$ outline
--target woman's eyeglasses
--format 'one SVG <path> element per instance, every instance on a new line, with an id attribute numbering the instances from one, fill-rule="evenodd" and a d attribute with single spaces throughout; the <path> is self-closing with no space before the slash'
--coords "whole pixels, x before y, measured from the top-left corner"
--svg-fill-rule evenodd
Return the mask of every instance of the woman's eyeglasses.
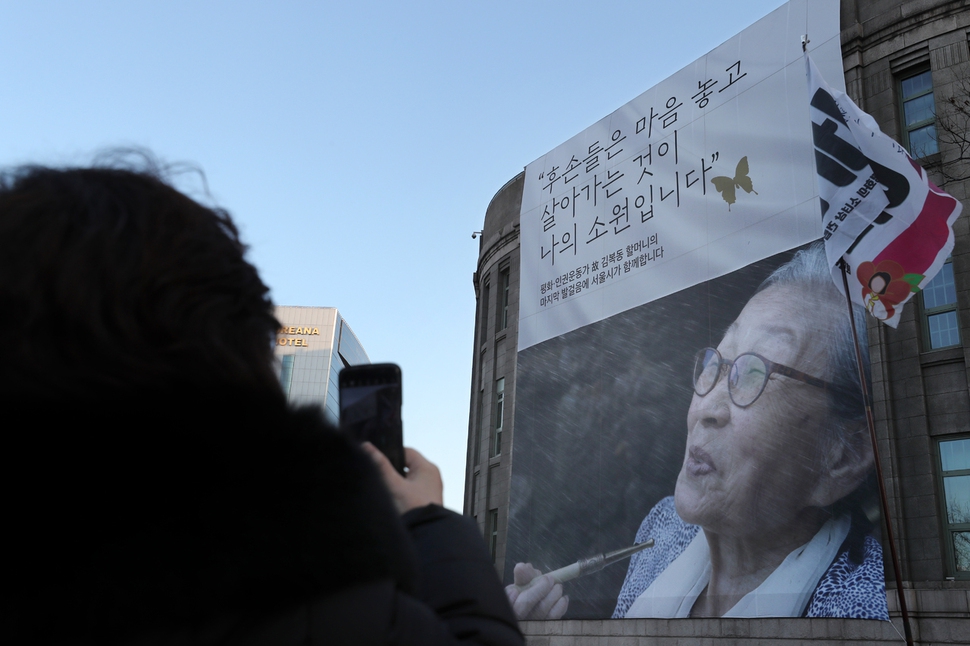
<path id="1" fill-rule="evenodd" d="M 836 388 L 830 383 L 784 365 L 773 362 L 755 353 L 743 353 L 732 361 L 723 359 L 716 348 L 706 348 L 699 351 L 695 357 L 693 380 L 694 390 L 700 396 L 704 396 L 713 390 L 719 379 L 724 366 L 729 368 L 727 386 L 732 402 L 739 407 L 747 407 L 754 403 L 763 392 L 771 374 L 780 374 L 823 389 L 831 389 Z"/>

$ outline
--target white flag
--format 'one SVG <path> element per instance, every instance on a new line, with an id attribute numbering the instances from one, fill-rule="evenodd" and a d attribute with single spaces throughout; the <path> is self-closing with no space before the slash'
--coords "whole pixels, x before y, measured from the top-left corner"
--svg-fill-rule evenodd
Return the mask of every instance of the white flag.
<path id="1" fill-rule="evenodd" d="M 843 292 L 842 274 L 837 262 L 843 258 L 849 273 L 849 288 L 851 299 L 891 326 L 896 328 L 903 304 L 936 276 L 951 251 L 954 243 L 952 226 L 963 208 L 959 201 L 937 188 L 903 147 L 882 132 L 873 118 L 856 106 L 847 95 L 826 85 L 812 61 L 808 58 L 810 109 L 826 251 L 836 285 Z"/>

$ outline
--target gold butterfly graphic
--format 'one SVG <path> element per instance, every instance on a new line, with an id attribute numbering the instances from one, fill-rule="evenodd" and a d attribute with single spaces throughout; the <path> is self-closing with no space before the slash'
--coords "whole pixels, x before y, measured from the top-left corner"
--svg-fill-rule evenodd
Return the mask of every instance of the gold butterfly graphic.
<path id="1" fill-rule="evenodd" d="M 747 156 L 743 156 L 737 164 L 734 177 L 719 176 L 712 178 L 711 181 L 728 206 L 730 212 L 730 205 L 736 202 L 736 188 L 741 188 L 746 192 L 758 195 L 757 191 L 754 191 L 752 181 L 748 175 L 749 171 Z"/>

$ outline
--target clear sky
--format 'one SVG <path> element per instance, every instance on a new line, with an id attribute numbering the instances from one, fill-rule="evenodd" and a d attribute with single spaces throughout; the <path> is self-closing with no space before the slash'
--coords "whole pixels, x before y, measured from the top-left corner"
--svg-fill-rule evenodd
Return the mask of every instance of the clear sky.
<path id="1" fill-rule="evenodd" d="M 445 505 L 461 511 L 467 436 L 475 305 L 472 281 L 479 245 L 470 235 L 481 228 L 490 198 L 524 166 L 783 4 L 781 0 L 679 1 L 414 0 L 407 2 L 132 1 L 4 0 L 0 4 L 0 166 L 32 162 L 60 165 L 84 163 L 105 147 L 143 146 L 170 162 L 190 162 L 204 170 L 213 200 L 233 213 L 255 262 L 278 304 L 338 307 L 374 361 L 393 361 L 403 366 L 405 439 L 439 465 L 445 478 Z"/>

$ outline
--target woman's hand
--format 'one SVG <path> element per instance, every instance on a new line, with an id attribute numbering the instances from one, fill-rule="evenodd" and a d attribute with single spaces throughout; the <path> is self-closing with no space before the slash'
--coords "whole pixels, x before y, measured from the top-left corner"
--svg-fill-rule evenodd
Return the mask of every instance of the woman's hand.
<path id="1" fill-rule="evenodd" d="M 410 510 L 432 504 L 442 505 L 443 497 L 443 486 L 439 469 L 425 458 L 417 451 L 411 448 L 405 448 L 405 464 L 408 470 L 406 477 L 402 477 L 391 464 L 387 457 L 369 442 L 365 442 L 361 445 L 377 465 L 399 512 L 403 514 Z"/>
<path id="2" fill-rule="evenodd" d="M 569 597 L 563 595 L 562 585 L 547 575 L 543 576 L 541 572 L 530 564 L 524 563 L 517 563 L 513 572 L 514 584 L 506 587 L 506 593 L 517 619 L 522 620 L 545 619 L 560 619 L 565 613 L 568 606 Z"/>

